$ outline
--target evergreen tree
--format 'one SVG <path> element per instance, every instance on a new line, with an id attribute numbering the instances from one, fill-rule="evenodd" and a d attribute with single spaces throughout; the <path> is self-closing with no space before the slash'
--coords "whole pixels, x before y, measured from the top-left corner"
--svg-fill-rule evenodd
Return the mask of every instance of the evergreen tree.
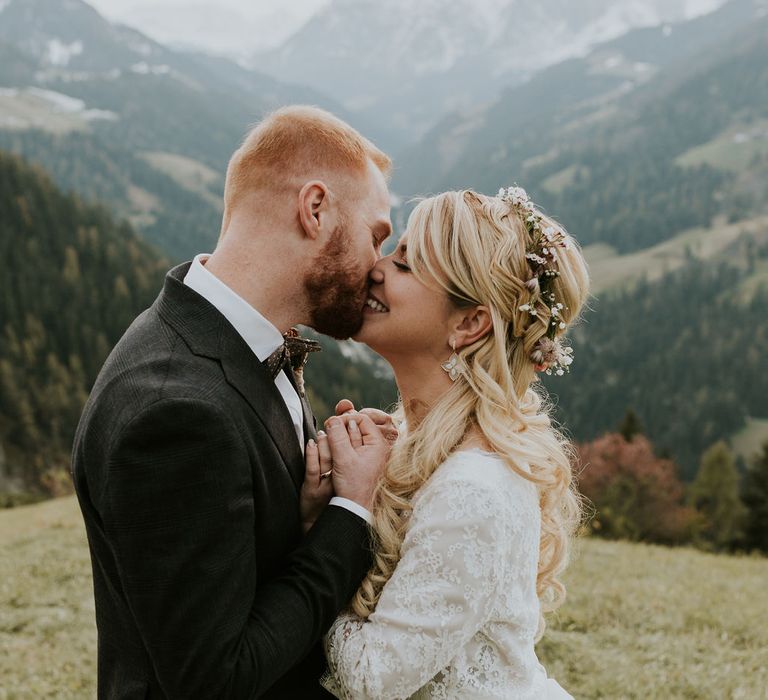
<path id="1" fill-rule="evenodd" d="M 744 524 L 745 510 L 739 494 L 739 476 L 733 456 L 724 441 L 719 441 L 706 450 L 702 456 L 699 470 L 690 490 L 691 505 L 697 510 L 701 518 L 701 529 L 699 534 L 702 542 L 719 550 L 731 548 L 739 542 Z"/>
<path id="2" fill-rule="evenodd" d="M 744 543 L 747 548 L 761 550 L 768 553 L 768 441 L 762 446 L 762 453 L 758 454 L 746 473 L 743 485 L 743 501 L 747 509 L 747 513 L 744 531 Z"/>
<path id="3" fill-rule="evenodd" d="M 635 435 L 644 433 L 641 422 L 638 416 L 633 409 L 629 408 L 626 412 L 624 417 L 618 427 L 619 434 L 622 435 L 627 442 L 632 442 Z"/>

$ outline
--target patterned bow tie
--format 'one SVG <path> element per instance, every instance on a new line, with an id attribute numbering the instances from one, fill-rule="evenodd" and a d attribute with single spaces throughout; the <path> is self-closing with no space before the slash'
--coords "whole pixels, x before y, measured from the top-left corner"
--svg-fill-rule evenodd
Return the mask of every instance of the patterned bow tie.
<path id="1" fill-rule="evenodd" d="M 262 362 L 274 380 L 284 367 L 290 366 L 296 374 L 300 374 L 309 353 L 321 351 L 321 345 L 317 341 L 301 337 L 296 329 L 292 328 L 283 335 L 284 341 L 271 355 Z"/>

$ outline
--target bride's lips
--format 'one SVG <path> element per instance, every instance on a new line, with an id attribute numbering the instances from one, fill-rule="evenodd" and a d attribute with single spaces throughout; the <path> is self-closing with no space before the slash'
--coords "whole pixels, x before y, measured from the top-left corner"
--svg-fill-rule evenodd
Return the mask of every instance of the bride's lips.
<path id="1" fill-rule="evenodd" d="M 369 314 L 389 313 L 388 307 L 371 293 L 369 293 L 364 306 L 364 313 Z"/>

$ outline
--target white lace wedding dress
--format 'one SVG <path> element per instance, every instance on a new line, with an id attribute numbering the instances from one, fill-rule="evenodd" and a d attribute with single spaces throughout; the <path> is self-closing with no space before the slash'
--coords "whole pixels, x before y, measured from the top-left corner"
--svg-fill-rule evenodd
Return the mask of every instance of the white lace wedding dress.
<path id="1" fill-rule="evenodd" d="M 400 560 L 392 577 L 386 584 L 374 613 L 365 621 L 351 614 L 341 614 L 324 640 L 330 669 L 322 684 L 338 698 L 363 699 L 428 698 L 484 698 L 565 700 L 573 698 L 545 673 L 534 652 L 534 640 L 539 617 L 539 603 L 535 589 L 539 554 L 540 516 L 536 487 L 512 471 L 498 456 L 478 450 L 456 451 L 442 464 L 415 497 Z"/>

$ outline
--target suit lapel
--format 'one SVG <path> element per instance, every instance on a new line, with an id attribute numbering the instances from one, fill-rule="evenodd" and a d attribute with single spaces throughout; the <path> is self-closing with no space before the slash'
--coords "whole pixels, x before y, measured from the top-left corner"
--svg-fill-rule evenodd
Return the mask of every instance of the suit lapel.
<path id="1" fill-rule="evenodd" d="M 234 335 L 245 347 L 247 353 L 242 353 L 237 349 L 222 353 L 221 362 L 227 381 L 248 403 L 265 425 L 280 453 L 297 488 L 301 489 L 304 473 L 304 460 L 290 413 L 274 381 L 258 359 L 239 336 L 233 331 L 227 337 Z"/>
<path id="2" fill-rule="evenodd" d="M 239 393 L 261 420 L 277 448 L 296 487 L 300 490 L 304 473 L 304 461 L 290 414 L 279 391 L 270 375 L 242 338 L 218 310 L 196 292 L 183 284 L 183 279 L 190 266 L 186 263 L 175 268 L 167 274 L 164 288 L 156 304 L 159 313 L 185 340 L 195 354 L 219 360 L 228 383 Z"/>

